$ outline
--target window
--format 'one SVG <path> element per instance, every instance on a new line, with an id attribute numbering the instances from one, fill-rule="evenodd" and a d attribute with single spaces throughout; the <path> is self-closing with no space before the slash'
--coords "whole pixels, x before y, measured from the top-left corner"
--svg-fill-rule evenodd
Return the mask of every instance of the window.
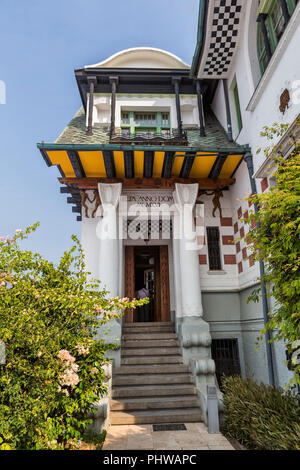
<path id="1" fill-rule="evenodd" d="M 155 126 L 156 124 L 156 114 L 148 114 L 134 113 L 134 118 L 136 125 L 141 126 Z"/>
<path id="2" fill-rule="evenodd" d="M 270 31 L 271 47 L 272 53 L 273 53 L 280 39 L 285 28 L 285 22 L 282 9 L 280 3 L 276 1 L 272 9 L 269 14 Z"/>
<path id="3" fill-rule="evenodd" d="M 170 135 L 170 117 L 169 112 L 146 112 L 141 111 L 137 112 L 133 111 L 122 111 L 121 116 L 121 124 L 122 134 L 124 137 L 132 135 L 143 136 L 147 137 L 157 135 L 167 136 Z"/>
<path id="4" fill-rule="evenodd" d="M 237 122 L 238 128 L 238 132 L 240 132 L 243 126 L 242 121 L 241 111 L 240 106 L 239 96 L 237 83 L 236 83 L 233 90 L 234 99 L 235 105 Z"/>
<path id="5" fill-rule="evenodd" d="M 266 14 L 265 23 L 268 41 L 270 45 L 271 53 L 273 54 L 284 31 L 286 26 L 286 21 L 280 0 L 268 1 L 264 0 L 260 2 L 258 13 Z M 269 62 L 266 50 L 265 45 L 262 27 L 261 23 L 258 24 L 258 36 L 257 41 L 258 55 L 261 71 L 263 74 Z M 285 0 L 288 13 L 291 16 L 299 0 Z"/>
<path id="6" fill-rule="evenodd" d="M 267 67 L 269 60 L 266 51 L 261 23 L 258 26 L 258 57 L 261 70 L 262 74 L 264 72 Z"/>
<path id="7" fill-rule="evenodd" d="M 122 113 L 122 124 L 127 125 L 129 125 L 130 122 L 129 117 L 129 113 Z"/>
<path id="8" fill-rule="evenodd" d="M 169 114 L 167 113 L 162 113 L 162 124 L 165 126 L 169 126 Z"/>
<path id="9" fill-rule="evenodd" d="M 239 354 L 238 345 L 238 341 L 235 337 L 234 339 L 212 339 L 212 357 L 215 362 L 216 368 L 216 374 L 219 385 L 221 388 L 222 376 L 228 376 L 239 375 L 241 374 Z"/>
<path id="10" fill-rule="evenodd" d="M 207 239 L 208 247 L 209 269 L 212 270 L 222 270 L 220 251 L 220 237 L 219 228 L 217 227 L 207 227 Z"/>

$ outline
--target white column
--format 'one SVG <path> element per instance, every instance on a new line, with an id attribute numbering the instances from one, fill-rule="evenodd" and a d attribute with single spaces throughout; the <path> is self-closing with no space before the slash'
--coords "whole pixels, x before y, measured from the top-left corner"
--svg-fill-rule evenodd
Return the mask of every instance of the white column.
<path id="1" fill-rule="evenodd" d="M 98 189 L 103 211 L 103 217 L 97 227 L 97 236 L 99 239 L 99 249 L 98 276 L 101 282 L 101 288 L 109 291 L 106 297 L 114 297 L 120 295 L 119 288 L 119 239 L 118 234 L 117 211 L 122 188 L 122 183 L 111 184 L 99 183 Z M 116 349 L 107 352 L 107 356 L 113 361 L 113 367 L 120 367 L 120 353 L 121 323 L 119 319 L 114 319 L 98 330 L 99 338 L 103 339 L 106 343 L 115 343 Z"/>
<path id="2" fill-rule="evenodd" d="M 179 223 L 180 229 L 179 238 L 179 254 L 181 278 L 182 314 L 183 317 L 203 317 L 203 312 L 201 294 L 199 256 L 199 252 L 197 248 L 196 234 L 193 211 L 198 194 L 198 184 L 175 184 L 174 198 L 179 215 Z"/>
<path id="3" fill-rule="evenodd" d="M 99 223 L 97 230 L 97 235 L 100 240 L 99 255 L 99 278 L 101 282 L 101 287 L 109 291 L 109 296 L 112 297 L 119 295 L 119 245 L 117 219 L 117 210 L 123 184 L 119 183 L 112 184 L 98 183 L 98 189 L 103 209 L 103 218 Z"/>
<path id="4" fill-rule="evenodd" d="M 210 344 L 211 346 L 211 337 L 209 329 L 209 325 L 203 318 L 203 312 L 201 294 L 199 256 L 193 211 L 196 201 L 198 193 L 198 184 L 175 184 L 174 198 L 177 211 L 177 220 L 179 221 L 180 231 L 175 235 L 179 236 L 179 256 L 181 281 L 182 315 L 181 322 L 177 327 L 178 337 L 182 350 L 183 362 L 189 365 L 195 378 L 196 386 L 204 421 L 207 423 L 207 385 L 217 385 L 215 378 L 215 365 L 211 357 Z"/>

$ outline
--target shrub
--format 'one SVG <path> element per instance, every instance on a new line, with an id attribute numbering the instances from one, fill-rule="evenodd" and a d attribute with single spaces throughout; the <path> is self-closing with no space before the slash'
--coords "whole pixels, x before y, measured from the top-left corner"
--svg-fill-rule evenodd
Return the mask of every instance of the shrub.
<path id="1" fill-rule="evenodd" d="M 287 125 L 274 124 L 270 129 L 267 125 L 261 135 L 267 137 L 271 145 L 263 150 L 270 167 L 275 166 L 276 170 L 272 176 L 277 184 L 264 193 L 251 196 L 248 200 L 254 203 L 259 210 L 256 214 L 250 211 L 249 216 L 246 220 L 250 226 L 250 234 L 247 238 L 249 251 L 253 256 L 254 260 L 263 260 L 265 264 L 265 272 L 261 279 L 268 287 L 268 295 L 273 297 L 274 303 L 269 313 L 269 320 L 262 333 L 268 329 L 272 332 L 273 340 L 280 340 L 287 344 L 289 352 L 292 356 L 291 364 L 295 372 L 295 376 L 291 382 L 300 385 L 300 362 L 297 350 L 300 346 L 300 207 L 300 140 L 289 133 L 290 147 L 295 147 L 287 157 L 280 156 L 282 148 L 272 145 L 272 140 L 277 141 L 287 130 Z M 259 301 L 258 291 L 254 291 L 248 300 Z M 300 126 L 300 118 L 296 126 Z"/>
<path id="2" fill-rule="evenodd" d="M 106 392 L 104 366 L 107 361 L 105 354 L 112 346 L 104 343 L 103 339 L 95 339 L 99 327 L 113 318 L 121 316 L 125 308 L 143 304 L 143 300 L 131 302 L 127 299 L 114 298 L 108 300 L 106 291 L 100 289 L 97 281 L 89 282 L 85 268 L 82 250 L 76 237 L 72 237 L 75 243 L 71 250 L 64 253 L 58 266 L 29 251 L 21 250 L 17 242 L 36 228 L 37 224 L 24 232 L 18 230 L 14 237 L 0 237 L 0 337 L 6 344 L 7 364 L 0 366 L 0 449 L 31 449 L 66 448 L 71 442 L 80 438 L 91 420 L 87 419 L 88 413 L 93 410 L 93 403 Z"/>
<path id="3" fill-rule="evenodd" d="M 299 409 L 297 398 L 288 391 L 263 384 L 258 384 L 250 380 L 236 376 L 224 378 L 223 382 L 224 400 L 224 433 L 229 437 L 233 437 L 243 444 L 249 449 L 254 450 L 300 450 L 300 407 Z"/>

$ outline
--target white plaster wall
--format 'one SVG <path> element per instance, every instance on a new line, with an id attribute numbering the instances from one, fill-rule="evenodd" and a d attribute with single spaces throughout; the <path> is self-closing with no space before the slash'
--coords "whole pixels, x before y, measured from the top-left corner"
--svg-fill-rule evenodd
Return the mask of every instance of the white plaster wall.
<path id="1" fill-rule="evenodd" d="M 244 209 L 249 205 L 245 198 L 251 194 L 251 188 L 250 183 L 247 166 L 246 162 L 242 162 L 235 174 L 234 177 L 236 180 L 235 184 L 231 186 L 229 191 L 232 207 L 235 209 L 242 205 Z"/>
<path id="2" fill-rule="evenodd" d="M 149 111 L 147 112 L 163 111 L 170 112 L 171 128 L 177 128 L 177 118 L 175 96 L 165 95 L 156 96 L 150 95 L 142 95 L 137 96 L 133 95 L 121 95 L 117 94 L 116 101 L 115 127 L 117 128 L 121 127 L 121 113 L 123 110 L 128 111 Z M 199 126 L 199 115 L 196 95 L 180 95 L 181 112 L 183 125 L 188 126 Z M 94 97 L 93 124 L 106 124 L 110 125 L 111 114 L 110 110 L 111 102 L 111 98 L 109 95 L 95 94 Z"/>
<path id="3" fill-rule="evenodd" d="M 99 217 L 93 218 L 87 218 L 83 216 L 81 227 L 81 242 L 85 255 L 86 271 L 91 273 L 91 277 L 98 279 L 99 277 L 99 268 L 98 264 L 99 260 L 99 250 L 100 242 L 96 235 L 96 228 L 98 223 L 100 219 Z"/>
<path id="4" fill-rule="evenodd" d="M 226 110 L 225 105 L 225 100 L 223 86 L 222 82 L 220 81 L 217 87 L 215 94 L 214 99 L 211 105 L 211 107 L 216 117 L 225 130 L 227 130 Z"/>

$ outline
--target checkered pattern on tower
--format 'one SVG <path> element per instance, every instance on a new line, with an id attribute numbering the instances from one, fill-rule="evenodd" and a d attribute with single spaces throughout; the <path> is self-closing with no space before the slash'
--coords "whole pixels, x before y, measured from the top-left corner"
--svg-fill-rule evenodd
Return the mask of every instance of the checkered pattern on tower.
<path id="1" fill-rule="evenodd" d="M 245 5 L 245 0 L 215 0 L 209 2 L 205 43 L 198 75 L 202 78 L 227 78 L 230 66 L 236 52 L 241 32 Z"/>

